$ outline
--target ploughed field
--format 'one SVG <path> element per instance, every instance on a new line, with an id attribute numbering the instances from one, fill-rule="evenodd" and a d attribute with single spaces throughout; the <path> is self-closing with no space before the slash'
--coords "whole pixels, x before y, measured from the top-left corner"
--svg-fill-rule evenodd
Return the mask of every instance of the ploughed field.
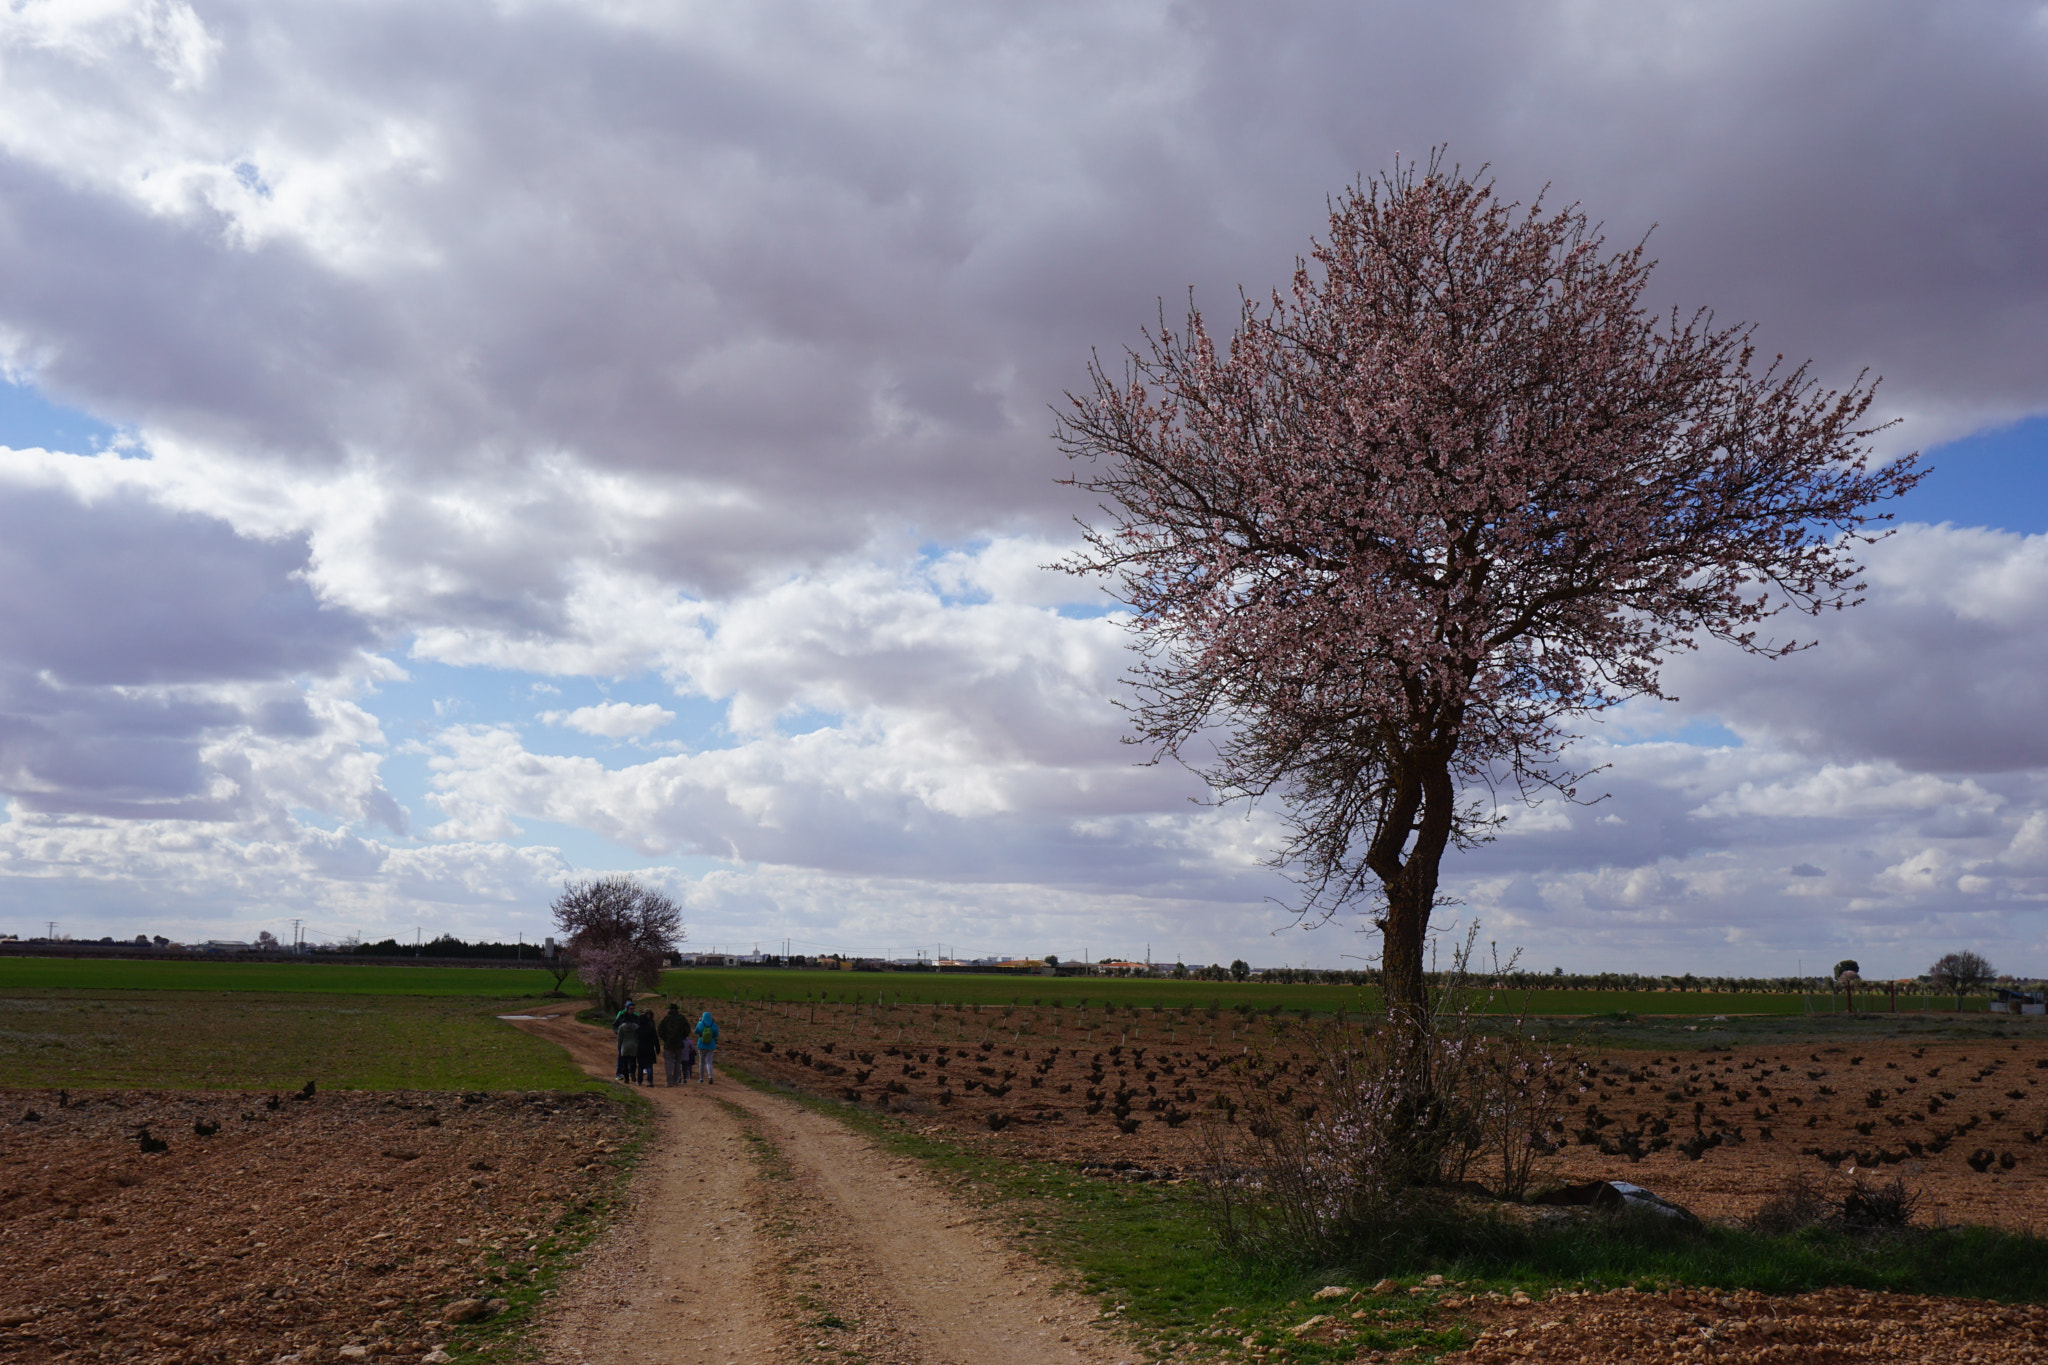
<path id="1" fill-rule="evenodd" d="M 1629 1179 L 1711 1218 L 1745 1218 L 1792 1176 L 1900 1178 L 1921 1198 L 1917 1217 L 2029 1231 L 2048 1223 L 2048 1039 L 1983 1037 L 1955 1041 L 1839 1035 L 1828 1039 L 1779 1039 L 1657 1051 L 1562 1050 L 1571 1077 L 1549 1135 L 1559 1145 L 1550 1172 L 1560 1179 Z M 1029 1156 L 1071 1162 L 1125 1178 L 1172 1177 L 1204 1164 L 1249 1106 L 1261 1101 L 1304 1112 L 1321 1102 L 1322 1072 L 1311 1030 L 1329 1047 L 1343 1025 L 1220 1015 L 945 1009 L 757 1002 L 723 1006 L 727 1060 L 754 1074 L 811 1093 L 914 1116 L 919 1124 Z"/>
<path id="2" fill-rule="evenodd" d="M 261 1362 L 390 1355 L 414 1361 L 464 1332 L 442 1321 L 453 1301 L 521 1303 L 577 1236 L 631 1132 L 621 1105 L 601 1095 L 546 1093 L 293 1093 L 15 1090 L 0 1091 L 0 1323 L 0 1361 Z"/>

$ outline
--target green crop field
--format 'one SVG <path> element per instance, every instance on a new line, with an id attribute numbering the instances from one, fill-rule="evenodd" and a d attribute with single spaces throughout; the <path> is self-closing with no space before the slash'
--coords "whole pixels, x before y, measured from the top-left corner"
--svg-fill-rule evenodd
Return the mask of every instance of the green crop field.
<path id="1" fill-rule="evenodd" d="M 561 1049 L 497 1020 L 495 1013 L 516 1012 L 522 1002 L 409 996 L 350 996 L 182 991 L 0 991 L 0 1088 L 295 1090 L 309 1080 L 333 1089 L 573 1089 L 586 1082 Z"/>
<path id="2" fill-rule="evenodd" d="M 504 998 L 541 995 L 553 989 L 553 975 L 539 968 L 481 968 L 369 965 L 314 961 L 301 963 L 0 957 L 0 996 L 25 988 L 107 990 L 183 990 L 217 992 L 328 993 L 354 995 L 481 996 Z"/>
<path id="3" fill-rule="evenodd" d="M 413 967 L 332 963 L 160 962 L 141 960 L 0 958 L 0 1087 L 35 1088 L 295 1089 L 310 1079 L 336 1089 L 552 1089 L 580 1087 L 585 1079 L 559 1050 L 494 1018 L 532 1005 L 554 986 L 551 974 L 536 968 Z"/>
<path id="4" fill-rule="evenodd" d="M 1376 992 L 1356 986 L 1313 984 L 1224 983 L 1137 978 L 1005 977 L 912 972 L 894 973 L 802 971 L 744 968 L 685 968 L 664 974 L 665 994 L 701 999 L 766 998 L 789 1000 L 873 1001 L 879 993 L 890 1003 L 1038 1007 L 1194 1008 L 1311 1010 L 1319 1014 L 1370 1009 L 1376 1006 Z M 1805 1015 L 1809 1003 L 1799 995 L 1629 991 L 1502 991 L 1476 998 L 1482 1013 L 1580 1017 L 1619 1013 L 1686 1016 Z M 1953 1000 L 1900 1000 L 1900 1012 L 1922 1013 L 1952 1006 Z M 1811 1000 L 1814 1012 L 1828 1012 L 1829 999 L 1823 994 Z M 1975 1011 L 1985 1008 L 1982 999 L 1968 1002 Z"/>

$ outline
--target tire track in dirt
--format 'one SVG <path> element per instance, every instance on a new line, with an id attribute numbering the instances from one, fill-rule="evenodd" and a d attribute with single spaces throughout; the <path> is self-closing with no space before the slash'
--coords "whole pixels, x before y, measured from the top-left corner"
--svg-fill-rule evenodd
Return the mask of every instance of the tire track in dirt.
<path id="1" fill-rule="evenodd" d="M 1048 1291 L 1046 1269 L 977 1229 L 975 1212 L 952 1200 L 911 1161 L 893 1158 L 831 1118 L 786 1099 L 723 1080 L 715 1084 L 645 1090 L 657 1110 L 656 1136 L 634 1185 L 632 1212 L 590 1255 L 551 1313 L 545 1358 L 568 1365 L 612 1365 L 657 1360 L 684 1365 L 774 1365 L 829 1356 L 887 1365 L 1109 1365 L 1135 1356 L 1098 1326 L 1092 1300 Z M 550 1018 L 517 1021 L 517 1026 L 562 1045 L 592 1075 L 613 1074 L 611 1036 L 574 1020 L 570 1004 Z"/>

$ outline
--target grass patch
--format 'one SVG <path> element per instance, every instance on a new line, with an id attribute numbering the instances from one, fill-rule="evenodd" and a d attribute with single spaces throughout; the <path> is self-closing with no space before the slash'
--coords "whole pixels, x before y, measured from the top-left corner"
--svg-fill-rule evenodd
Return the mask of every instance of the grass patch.
<path id="1" fill-rule="evenodd" d="M 907 972 L 865 973 L 743 968 L 680 968 L 663 974 L 663 993 L 717 1003 L 742 999 L 873 1001 L 880 995 L 892 1003 L 1075 1008 L 1085 1000 L 1091 1010 L 1131 1008 L 1310 1011 L 1320 1014 L 1377 1010 L 1377 992 L 1347 985 L 1176 981 L 1170 979 L 1013 977 Z M 0 994 L 25 989 L 125 990 L 442 996 L 540 997 L 554 989 L 553 976 L 538 967 L 403 966 L 314 959 L 298 962 L 170 961 L 0 957 Z M 1828 1014 L 1825 996 L 1809 1002 L 1798 995 L 1751 993 L 1534 990 L 1502 993 L 1492 1006 L 1499 1012 L 1564 1018 L 1627 1015 L 1658 1017 L 1762 1016 L 1816 1023 L 1853 1016 Z M 1957 1022 L 1950 1000 L 1916 997 L 1888 1018 L 1931 1025 Z M 2011 1019 L 1985 1015 L 1983 998 L 1968 1001 L 1972 1022 Z"/>
<path id="2" fill-rule="evenodd" d="M 0 957 L 0 994 L 29 989 L 129 990 L 443 996 L 541 997 L 554 989 L 553 974 L 538 968 L 500 968 L 418 967 L 311 961 L 299 962 L 168 961 Z"/>
<path id="3" fill-rule="evenodd" d="M 1360 1261 L 1354 1279 L 1379 1269 L 1432 1272 L 1471 1283 L 1537 1291 L 1563 1287 L 1665 1289 L 1681 1286 L 1791 1294 L 1842 1286 L 1878 1291 L 1979 1298 L 2018 1303 L 2048 1302 L 2048 1239 L 1981 1227 L 1926 1227 L 1860 1232 L 1819 1224 L 1779 1235 L 1712 1223 L 1694 1229 L 1650 1213 L 1528 1223 L 1480 1212 L 1461 1216 L 1447 1215 L 1434 1227 L 1417 1227 L 1415 1239 L 1392 1263 L 1380 1256 Z"/>
<path id="4" fill-rule="evenodd" d="M 585 1090 L 594 1086 L 562 1049 L 496 1020 L 495 1013 L 517 1012 L 520 1001 L 466 997 L 352 996 L 175 991 L 107 993 L 49 990 L 0 994 L 0 1088 L 224 1089 L 285 1090 L 315 1080 L 324 1088 L 352 1090 Z"/>

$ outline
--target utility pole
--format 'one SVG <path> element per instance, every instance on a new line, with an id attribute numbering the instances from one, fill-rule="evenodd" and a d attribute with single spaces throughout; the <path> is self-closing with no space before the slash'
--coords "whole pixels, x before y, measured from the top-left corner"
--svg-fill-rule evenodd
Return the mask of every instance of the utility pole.
<path id="1" fill-rule="evenodd" d="M 423 932 L 421 926 L 416 926 L 416 938 L 415 955 L 417 959 L 421 954 L 421 940 Z"/>
<path id="2" fill-rule="evenodd" d="M 292 921 L 294 934 L 292 951 L 296 954 L 300 951 L 301 934 L 300 927 L 304 921 L 296 918 Z"/>
<path id="3" fill-rule="evenodd" d="M 56 937 L 55 932 L 57 921 L 47 921 L 47 940 L 54 942 Z"/>

